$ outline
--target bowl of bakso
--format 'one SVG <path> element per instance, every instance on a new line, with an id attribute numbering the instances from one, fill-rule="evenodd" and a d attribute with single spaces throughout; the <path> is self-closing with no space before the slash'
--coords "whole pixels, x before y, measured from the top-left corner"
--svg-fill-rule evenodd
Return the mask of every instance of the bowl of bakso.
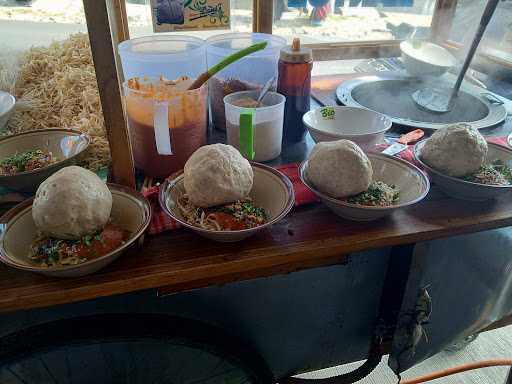
<path id="1" fill-rule="evenodd" d="M 203 236 L 220 242 L 233 242 L 242 240 L 281 220 L 290 210 L 294 203 L 294 194 L 292 185 L 289 179 L 274 168 L 257 163 L 250 163 L 232 146 L 221 144 L 214 144 L 199 148 L 186 163 L 183 171 L 165 182 L 160 191 L 160 205 L 167 214 L 183 226 L 190 229 Z"/>
<path id="2" fill-rule="evenodd" d="M 427 194 L 430 187 L 428 179 L 422 171 L 413 165 L 399 158 L 378 153 L 365 153 L 354 143 L 348 140 L 340 140 L 335 142 L 326 142 L 316 144 L 307 160 L 302 163 L 299 170 L 301 180 L 331 211 L 339 216 L 350 220 L 361 221 L 370 221 L 389 215 L 396 210 L 421 201 Z"/>
<path id="3" fill-rule="evenodd" d="M 0 186 L 16 191 L 32 193 L 37 189 L 41 182 L 60 169 L 76 162 L 78 156 L 87 149 L 90 142 L 89 136 L 75 130 L 67 129 L 43 129 L 5 137 L 0 140 Z"/>
<path id="4" fill-rule="evenodd" d="M 485 201 L 509 194 L 512 190 L 512 150 L 504 146 L 487 142 L 480 133 L 469 124 L 460 123 L 452 125 L 437 131 L 429 138 L 418 142 L 414 148 L 414 157 L 430 176 L 432 181 L 447 194 L 455 198 L 474 201 Z"/>
<path id="5" fill-rule="evenodd" d="M 0 260 L 9 266 L 19 269 L 59 277 L 70 277 L 86 275 L 97 271 L 112 262 L 143 234 L 150 222 L 151 210 L 149 203 L 141 194 L 124 187 L 112 184 L 106 184 L 92 172 L 78 166 L 69 166 L 60 170 L 41 183 L 34 198 L 27 200 L 13 208 L 0 218 L 2 223 L 0 239 Z"/>

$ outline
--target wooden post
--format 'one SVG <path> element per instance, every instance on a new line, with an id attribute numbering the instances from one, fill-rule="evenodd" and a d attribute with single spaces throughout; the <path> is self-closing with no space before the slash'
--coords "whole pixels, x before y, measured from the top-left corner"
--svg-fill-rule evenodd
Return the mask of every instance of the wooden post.
<path id="1" fill-rule="evenodd" d="M 255 32 L 257 31 L 258 27 L 258 19 L 257 14 L 258 0 L 253 0 L 253 22 L 252 31 Z"/>
<path id="2" fill-rule="evenodd" d="M 253 0 L 253 31 L 256 32 L 272 34 L 273 16 L 273 0 Z"/>
<path id="3" fill-rule="evenodd" d="M 126 9 L 126 0 L 107 0 L 110 2 L 112 33 L 115 42 L 119 43 L 126 40 L 130 40 L 128 21 Z"/>
<path id="4" fill-rule="evenodd" d="M 458 0 L 437 0 L 434 12 L 432 19 L 431 30 L 431 37 L 434 42 L 441 44 L 447 41 L 449 37 L 453 23 L 453 20 L 455 16 L 455 12 Z"/>
<path id="5" fill-rule="evenodd" d="M 126 0 L 106 0 L 112 38 L 112 44 L 113 44 L 119 83 L 121 84 L 125 81 L 123 74 L 120 57 L 116 48 L 122 42 L 130 39 L 128 21 L 126 10 Z"/>
<path id="6" fill-rule="evenodd" d="M 112 160 L 112 178 L 114 182 L 134 188 L 135 184 L 134 166 L 130 141 L 124 115 L 115 57 L 108 15 L 107 0 L 83 0 L 85 14 L 99 91 Z"/>

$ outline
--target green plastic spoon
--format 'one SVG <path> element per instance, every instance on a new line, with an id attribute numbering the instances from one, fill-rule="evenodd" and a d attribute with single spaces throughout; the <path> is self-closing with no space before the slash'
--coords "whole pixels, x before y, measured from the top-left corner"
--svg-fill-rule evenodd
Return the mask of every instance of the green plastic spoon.
<path id="1" fill-rule="evenodd" d="M 218 63 L 207 70 L 207 72 L 202 73 L 190 86 L 187 90 L 191 90 L 199 88 L 206 82 L 214 75 L 229 65 L 242 58 L 252 53 L 262 50 L 267 46 L 267 42 L 261 42 L 250 46 L 235 53 L 227 57 Z"/>

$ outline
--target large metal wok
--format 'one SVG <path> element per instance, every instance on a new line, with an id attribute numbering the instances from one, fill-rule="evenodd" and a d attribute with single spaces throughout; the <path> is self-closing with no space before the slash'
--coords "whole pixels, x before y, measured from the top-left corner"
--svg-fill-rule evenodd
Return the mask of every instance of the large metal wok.
<path id="1" fill-rule="evenodd" d="M 429 129 L 438 129 L 452 123 L 461 122 L 468 122 L 478 129 L 487 128 L 500 124 L 506 117 L 507 113 L 502 101 L 492 94 L 474 86 L 464 85 L 454 101 L 452 109 L 448 112 L 440 114 L 420 108 L 413 100 L 412 95 L 415 91 L 433 85 L 440 87 L 451 87 L 443 80 L 425 80 L 418 78 L 394 74 L 384 74 L 376 76 L 367 76 L 343 82 L 336 90 L 337 99 L 343 104 L 350 106 L 360 106 L 387 115 L 396 124 L 409 127 Z"/>

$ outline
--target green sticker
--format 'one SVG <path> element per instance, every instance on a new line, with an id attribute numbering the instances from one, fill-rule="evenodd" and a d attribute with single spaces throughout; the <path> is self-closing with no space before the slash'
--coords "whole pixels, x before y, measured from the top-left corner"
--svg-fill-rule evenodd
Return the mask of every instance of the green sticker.
<path id="1" fill-rule="evenodd" d="M 96 173 L 100 178 L 101 179 L 105 182 L 107 182 L 109 170 L 108 167 L 103 167 L 96 171 Z"/>
<path id="2" fill-rule="evenodd" d="M 324 120 L 334 120 L 335 118 L 335 109 L 332 107 L 325 107 L 320 110 L 320 111 Z"/>

